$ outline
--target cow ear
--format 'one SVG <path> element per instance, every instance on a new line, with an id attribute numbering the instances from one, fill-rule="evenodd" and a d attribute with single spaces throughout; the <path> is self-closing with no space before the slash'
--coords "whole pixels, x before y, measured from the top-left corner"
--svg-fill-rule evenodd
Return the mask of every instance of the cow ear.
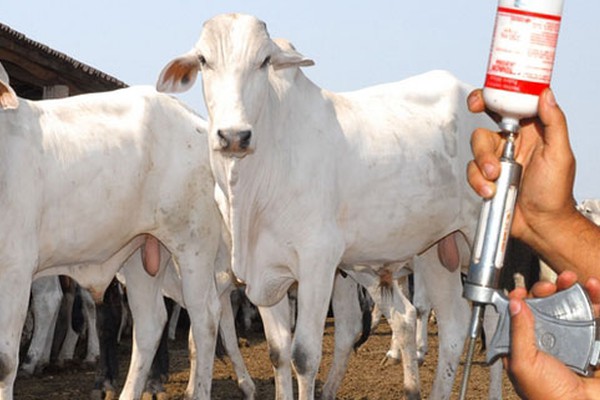
<path id="1" fill-rule="evenodd" d="M 4 81 L 0 79 L 0 108 L 5 110 L 10 109 L 16 109 L 19 105 L 19 101 L 17 96 L 13 89 Z"/>
<path id="2" fill-rule="evenodd" d="M 275 70 L 293 67 L 303 67 L 312 66 L 315 64 L 313 60 L 305 57 L 300 53 L 291 47 L 292 48 L 284 49 L 278 48 L 278 50 L 272 55 L 271 60 L 271 64 Z"/>
<path id="3" fill-rule="evenodd" d="M 182 56 L 176 58 L 166 65 L 161 72 L 157 82 L 156 87 L 159 92 L 176 93 L 180 93 L 189 90 L 195 82 L 200 68 L 200 60 L 194 52 L 190 52 Z"/>

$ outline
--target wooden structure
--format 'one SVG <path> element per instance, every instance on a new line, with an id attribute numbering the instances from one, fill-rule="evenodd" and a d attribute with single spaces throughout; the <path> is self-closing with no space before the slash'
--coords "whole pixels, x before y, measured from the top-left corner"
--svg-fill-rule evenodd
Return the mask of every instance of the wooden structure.
<path id="1" fill-rule="evenodd" d="M 0 61 L 9 75 L 11 86 L 20 97 L 32 100 L 65 97 L 84 93 L 106 91 L 126 87 L 125 83 L 96 69 L 31 39 L 5 25 L 0 23 Z"/>

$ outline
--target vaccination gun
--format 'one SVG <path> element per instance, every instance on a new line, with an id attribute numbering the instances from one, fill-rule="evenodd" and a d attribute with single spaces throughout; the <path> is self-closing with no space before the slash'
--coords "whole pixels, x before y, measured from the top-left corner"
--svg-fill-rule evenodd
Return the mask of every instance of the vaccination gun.
<path id="1" fill-rule="evenodd" d="M 510 318 L 507 298 L 498 286 L 510 232 L 520 183 L 522 167 L 515 160 L 515 141 L 519 131 L 519 120 L 537 115 L 539 96 L 545 88 L 549 87 L 563 7 L 563 0 L 528 1 L 518 0 L 498 0 L 494 32 L 483 93 L 483 97 L 487 108 L 501 117 L 500 133 L 506 139 L 501 160 L 501 173 L 496 182 L 497 191 L 494 197 L 483 202 L 474 241 L 468 275 L 464 284 L 463 297 L 472 302 L 472 314 L 468 334 L 467 352 L 459 399 L 465 400 L 476 340 L 480 332 L 485 307 L 490 304 L 499 315 L 499 322 L 487 350 L 487 362 L 491 363 L 499 357 L 510 353 Z M 599 359 L 600 346 L 596 338 L 596 323 L 591 302 L 581 285 L 576 284 L 569 289 L 545 298 L 525 300 L 535 317 L 535 330 L 538 348 L 556 357 L 578 374 L 589 376 Z"/>
<path id="2" fill-rule="evenodd" d="M 501 268 L 503 267 L 505 252 L 509 236 L 521 175 L 521 165 L 515 162 L 515 141 L 519 125 L 504 121 L 500 123 L 501 133 L 506 139 L 501 160 L 501 173 L 496 182 L 497 191 L 493 198 L 484 201 L 479 218 L 468 275 L 464 285 L 463 296 L 472 302 L 472 312 L 467 341 L 467 353 L 461 387 L 460 400 L 465 399 L 476 340 L 481 329 L 485 305 L 492 305 L 499 314 L 499 321 L 487 352 L 486 362 L 490 363 L 510 352 L 510 316 L 508 308 L 508 298 L 498 287 Z M 596 341 L 596 325 L 591 302 L 581 284 L 576 284 L 570 288 L 545 298 L 527 299 L 526 303 L 531 309 L 535 317 L 535 329 L 538 347 L 543 351 L 553 355 L 577 373 L 587 376 L 593 372 L 591 366 L 597 365 L 600 352 L 600 343 Z"/>

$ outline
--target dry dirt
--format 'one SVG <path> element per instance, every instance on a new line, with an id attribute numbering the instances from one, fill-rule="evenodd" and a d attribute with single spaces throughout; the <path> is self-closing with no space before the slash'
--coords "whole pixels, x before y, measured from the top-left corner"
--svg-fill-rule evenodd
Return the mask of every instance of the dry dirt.
<path id="1" fill-rule="evenodd" d="M 401 365 L 379 365 L 390 344 L 390 330 L 386 323 L 382 322 L 366 343 L 353 355 L 337 399 L 384 400 L 382 399 L 403 399 Z M 58 371 L 47 371 L 40 376 L 28 378 L 18 377 L 15 387 L 15 400 L 44 399 L 50 400 L 67 399 L 88 399 L 94 379 L 94 371 L 80 367 L 71 366 L 71 368 Z M 274 387 L 272 371 L 268 357 L 266 343 L 260 333 L 252 333 L 247 340 L 241 339 L 241 349 L 248 368 L 256 384 L 258 400 L 274 399 Z M 182 399 L 188 376 L 188 357 L 186 347 L 186 333 L 179 330 L 176 342 L 169 342 L 170 350 L 171 374 L 166 387 L 170 400 Z M 237 387 L 229 359 L 215 360 L 212 398 L 221 400 L 242 399 L 241 393 Z M 427 398 L 431 389 L 437 356 L 437 330 L 435 324 L 429 324 L 429 353 L 420 371 L 423 398 Z M 467 399 L 487 399 L 488 370 L 483 361 L 483 354 L 476 354 Z M 318 378 L 319 387 L 325 379 L 333 352 L 333 321 L 328 319 L 324 339 L 323 362 Z M 120 386 L 125 378 L 131 346 L 130 337 L 120 344 L 121 373 Z M 504 398 L 510 400 L 518 398 L 505 375 L 504 380 Z M 458 388 L 462 371 L 462 362 L 452 398 L 458 398 Z"/>

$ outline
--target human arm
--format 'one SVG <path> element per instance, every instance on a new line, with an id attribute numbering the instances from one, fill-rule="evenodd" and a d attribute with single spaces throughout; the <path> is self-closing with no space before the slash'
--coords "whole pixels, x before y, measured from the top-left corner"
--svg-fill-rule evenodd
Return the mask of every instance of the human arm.
<path id="1" fill-rule="evenodd" d="M 551 90 L 547 89 L 540 96 L 538 117 L 522 121 L 517 140 L 516 160 L 523 166 L 522 181 L 516 206 L 511 234 L 522 240 L 536 250 L 550 265 L 559 272 L 567 269 L 575 271 L 583 280 L 591 276 L 598 276 L 597 262 L 600 258 L 600 229 L 584 217 L 576 210 L 573 195 L 573 186 L 575 174 L 575 159 L 569 143 L 568 132 L 565 115 L 557 104 Z M 504 139 L 496 132 L 481 128 L 473 133 L 471 143 L 474 159 L 468 166 L 467 174 L 469 182 L 475 191 L 484 198 L 490 198 L 495 190 L 494 181 L 498 178 L 500 171 L 499 158 L 503 147 Z M 472 112 L 484 112 L 485 106 L 481 90 L 475 90 L 468 98 L 469 107 Z M 497 119 L 498 115 L 491 115 Z"/>

